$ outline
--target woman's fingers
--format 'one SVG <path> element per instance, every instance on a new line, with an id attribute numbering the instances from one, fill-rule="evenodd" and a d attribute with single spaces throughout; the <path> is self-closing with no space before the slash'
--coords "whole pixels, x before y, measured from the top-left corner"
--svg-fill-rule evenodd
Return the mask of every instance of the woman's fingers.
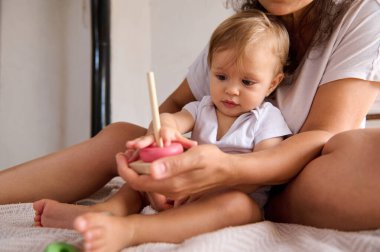
<path id="1" fill-rule="evenodd" d="M 122 153 L 118 153 L 116 156 L 116 160 L 118 172 L 121 177 L 127 182 L 130 187 L 136 190 L 141 191 L 149 192 L 155 190 L 152 190 L 148 187 L 147 189 L 146 185 L 148 185 L 153 181 L 154 181 L 151 177 L 151 176 L 137 174 L 134 170 L 129 167 L 128 164 L 126 156 Z"/>
<path id="2" fill-rule="evenodd" d="M 128 167 L 127 157 L 122 153 L 118 153 L 116 156 L 116 160 L 118 172 L 121 177 L 125 180 L 128 181 L 126 180 L 132 181 L 138 178 L 138 174 L 133 170 Z"/>
<path id="3" fill-rule="evenodd" d="M 141 190 L 136 188 L 142 188 L 141 184 L 143 186 L 146 182 L 147 184 L 147 179 L 150 180 L 150 176 L 144 175 L 140 175 L 128 166 L 128 162 L 126 156 L 122 153 L 118 153 L 116 156 L 116 160 L 118 172 L 119 174 L 129 185 L 130 186 L 136 190 L 145 191 L 147 190 Z"/>
<path id="4" fill-rule="evenodd" d="M 180 185 L 177 182 L 181 180 L 176 179 L 177 183 L 170 180 L 162 181 L 157 180 L 150 176 L 146 175 L 139 175 L 132 169 L 128 166 L 127 157 L 122 153 L 118 153 L 116 156 L 116 160 L 118 172 L 121 177 L 127 182 L 130 187 L 134 189 L 139 191 L 152 192 L 156 192 L 164 194 L 168 193 L 170 194 L 173 190 L 173 183 L 176 183 L 176 185 Z"/>
<path id="5" fill-rule="evenodd" d="M 170 177 L 176 176 L 183 173 L 193 170 L 204 168 L 208 163 L 211 156 L 208 155 L 208 148 L 213 145 L 202 145 L 197 148 L 193 148 L 182 154 L 175 156 L 164 158 L 154 161 L 151 165 L 150 172 L 152 177 L 156 179 L 164 179 Z"/>
<path id="6" fill-rule="evenodd" d="M 134 161 L 138 160 L 139 156 L 139 149 L 127 149 L 124 154 L 124 156 L 125 156 L 128 163 L 134 162 Z"/>
<path id="7" fill-rule="evenodd" d="M 153 178 L 159 180 L 175 176 L 184 172 L 191 170 L 196 169 L 197 161 L 192 159 L 192 155 L 188 152 L 184 153 L 176 156 L 164 158 L 155 161 L 151 164 L 150 173 Z"/>

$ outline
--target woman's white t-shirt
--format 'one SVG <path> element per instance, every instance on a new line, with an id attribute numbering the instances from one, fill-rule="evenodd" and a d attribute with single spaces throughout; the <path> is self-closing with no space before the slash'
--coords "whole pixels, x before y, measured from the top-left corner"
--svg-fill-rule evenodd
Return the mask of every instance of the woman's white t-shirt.
<path id="1" fill-rule="evenodd" d="M 346 13 L 328 41 L 322 46 L 312 50 L 294 75 L 287 77 L 277 90 L 276 95 L 276 105 L 281 111 L 289 127 L 293 133 L 297 133 L 302 126 L 308 114 L 318 87 L 324 84 L 337 80 L 347 78 L 355 78 L 372 81 L 380 82 L 380 0 L 359 0 L 354 2 Z M 199 100 L 204 96 L 210 94 L 209 85 L 209 71 L 207 63 L 207 48 L 205 48 L 190 67 L 186 77 L 192 92 L 196 99 Z"/>

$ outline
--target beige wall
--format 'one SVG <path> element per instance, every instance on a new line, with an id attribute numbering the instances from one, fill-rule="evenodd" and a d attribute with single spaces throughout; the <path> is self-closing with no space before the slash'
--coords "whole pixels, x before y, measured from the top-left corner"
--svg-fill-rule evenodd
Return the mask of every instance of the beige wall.
<path id="1" fill-rule="evenodd" d="M 188 68 L 202 50 L 207 44 L 212 32 L 220 22 L 228 16 L 232 14 L 232 9 L 225 9 L 225 0 L 204 0 L 200 1 L 188 0 L 168 0 L 164 1 L 160 0 L 151 0 L 152 16 L 152 68 L 157 74 L 157 81 L 160 87 L 158 94 L 158 99 L 162 101 L 170 94 L 185 77 Z"/>
<path id="2" fill-rule="evenodd" d="M 151 33 L 150 0 L 112 0 L 111 11 L 112 9 L 112 17 L 111 21 L 112 25 L 111 34 L 112 46 L 111 61 L 112 59 L 111 76 L 112 85 L 111 89 L 112 97 L 112 121 L 126 121 L 144 125 L 149 111 L 148 95 L 146 91 L 146 72 L 149 71 L 151 63 Z"/>
<path id="3" fill-rule="evenodd" d="M 81 141 L 89 137 L 89 95 L 88 91 L 90 87 L 90 44 L 88 12 L 88 0 L 1 0 L 0 20 L 1 47 L 0 64 L 0 169 L 60 149 L 64 146 Z"/>
<path id="4" fill-rule="evenodd" d="M 233 10 L 227 10 L 224 6 L 225 0 L 112 0 L 112 7 L 112 106 L 112 120 L 133 122 L 140 125 L 147 126 L 151 119 L 149 108 L 146 74 L 150 69 L 155 72 L 158 100 L 160 104 L 174 90 L 185 77 L 188 68 L 200 51 L 207 43 L 212 31 L 220 21 L 231 14 Z"/>

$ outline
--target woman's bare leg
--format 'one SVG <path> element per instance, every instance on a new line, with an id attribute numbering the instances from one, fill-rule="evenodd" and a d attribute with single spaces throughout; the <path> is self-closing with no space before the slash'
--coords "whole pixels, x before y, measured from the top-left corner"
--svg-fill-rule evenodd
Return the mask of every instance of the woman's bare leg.
<path id="1" fill-rule="evenodd" d="M 268 209 L 268 217 L 275 221 L 296 223 L 325 228 L 331 228 L 343 230 L 359 230 L 380 228 L 380 185 L 379 181 L 380 175 L 380 129 L 365 129 L 363 130 L 355 130 L 341 133 L 335 136 L 325 145 L 322 156 L 309 163 L 301 173 L 279 194 L 271 200 Z"/>
<path id="2" fill-rule="evenodd" d="M 145 215 L 133 215 L 125 217 L 116 217 L 99 214 L 86 214 L 77 218 L 74 225 L 77 230 L 82 233 L 85 242 L 84 246 L 85 250 L 94 252 L 107 251 L 107 252 L 118 251 L 125 247 L 150 242 L 162 242 L 179 243 L 192 236 L 216 230 L 224 227 L 240 225 L 260 221 L 261 215 L 258 205 L 250 199 L 248 195 L 235 191 L 231 191 L 210 196 L 177 208 L 173 208 L 155 215 L 143 216 Z"/>
<path id="3" fill-rule="evenodd" d="M 48 198 L 64 202 L 72 202 L 78 200 L 87 196 L 99 189 L 113 177 L 117 175 L 115 156 L 117 152 L 124 151 L 126 141 L 145 134 L 146 129 L 131 124 L 123 123 L 114 123 L 105 128 L 96 136 L 91 139 L 77 145 L 41 158 L 4 170 L 0 171 L 0 204 L 23 202 L 31 202 L 43 198 Z"/>

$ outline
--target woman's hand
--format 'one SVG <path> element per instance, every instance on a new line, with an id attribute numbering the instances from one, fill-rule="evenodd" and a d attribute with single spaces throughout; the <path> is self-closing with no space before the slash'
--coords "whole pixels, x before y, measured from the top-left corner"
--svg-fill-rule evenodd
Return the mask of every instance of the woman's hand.
<path id="1" fill-rule="evenodd" d="M 128 167 L 127 157 L 123 154 L 119 154 L 116 156 L 119 174 L 123 177 L 132 188 L 139 191 L 154 192 L 162 194 L 173 200 L 181 200 L 193 195 L 200 194 L 222 188 L 227 188 L 236 185 L 236 179 L 237 173 L 232 171 L 233 167 L 229 162 L 232 156 L 224 153 L 214 145 L 200 145 L 192 148 L 182 154 L 157 160 L 152 163 L 150 169 L 151 175 L 139 175 L 134 171 Z"/>

